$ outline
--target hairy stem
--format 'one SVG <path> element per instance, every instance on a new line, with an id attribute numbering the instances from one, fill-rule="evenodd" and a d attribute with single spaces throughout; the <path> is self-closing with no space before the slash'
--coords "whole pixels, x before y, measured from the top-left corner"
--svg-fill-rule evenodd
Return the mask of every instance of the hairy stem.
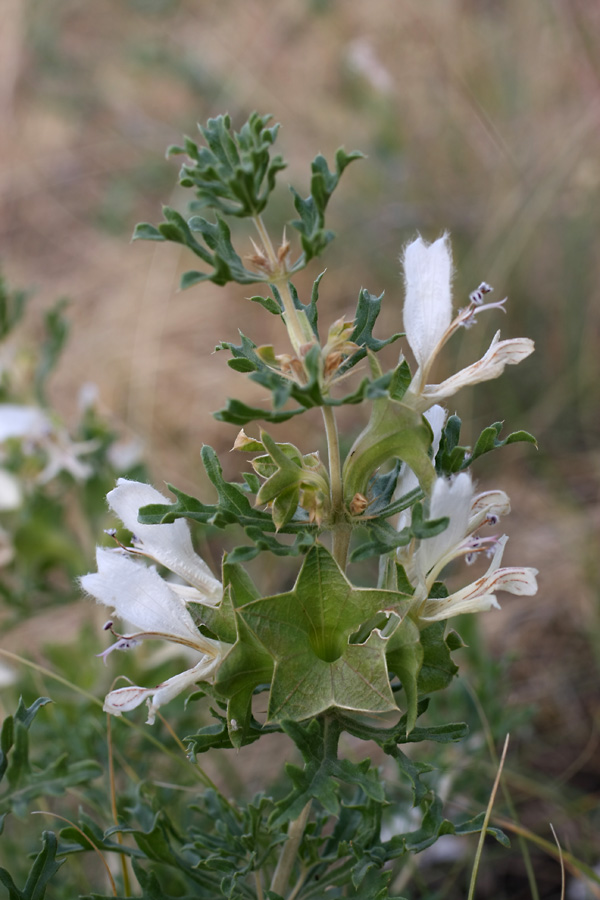
<path id="1" fill-rule="evenodd" d="M 312 801 L 309 801 L 305 806 L 296 820 L 290 823 L 288 831 L 288 838 L 282 849 L 273 877 L 270 890 L 283 896 L 289 881 L 310 812 Z"/>
<path id="2" fill-rule="evenodd" d="M 338 430 L 333 408 L 328 405 L 321 407 L 326 434 L 329 466 L 331 508 L 333 524 L 332 531 L 332 553 L 339 566 L 345 571 L 351 531 L 345 517 L 343 498 L 343 485 Z"/>
<path id="3" fill-rule="evenodd" d="M 258 215 L 253 218 L 253 220 L 258 232 L 266 254 L 272 266 L 276 266 L 278 261 L 272 242 L 263 221 L 262 216 Z"/>
<path id="4" fill-rule="evenodd" d="M 284 308 L 284 319 L 295 353 L 300 357 L 300 348 L 307 343 L 289 287 L 287 273 L 280 263 L 269 235 L 260 214 L 253 219 L 265 252 L 269 262 L 272 273 L 271 283 L 278 287 Z"/>
<path id="5" fill-rule="evenodd" d="M 279 282 L 277 285 L 284 308 L 284 316 L 285 322 L 293 348 L 298 357 L 302 360 L 301 348 L 309 342 L 302 327 L 298 313 L 292 297 L 287 278 Z"/>

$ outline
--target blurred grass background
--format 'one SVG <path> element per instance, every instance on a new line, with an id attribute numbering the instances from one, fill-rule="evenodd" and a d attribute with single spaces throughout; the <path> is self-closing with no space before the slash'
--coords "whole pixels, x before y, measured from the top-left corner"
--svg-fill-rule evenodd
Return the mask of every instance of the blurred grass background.
<path id="1" fill-rule="evenodd" d="M 175 247 L 128 242 L 135 222 L 160 219 L 160 202 L 183 207 L 187 199 L 176 185 L 177 161 L 164 161 L 164 149 L 209 116 L 228 110 L 238 125 L 253 108 L 281 120 L 280 147 L 290 164 L 269 221 L 275 232 L 294 213 L 284 186 L 289 180 L 306 193 L 310 160 L 320 151 L 330 159 L 338 145 L 362 150 L 369 158 L 349 168 L 332 203 L 331 224 L 339 238 L 326 253 L 321 305 L 324 323 L 353 308 L 360 285 L 387 295 L 380 333 L 401 327 L 402 286 L 397 254 L 417 230 L 430 240 L 447 228 L 453 235 L 456 307 L 484 279 L 509 298 L 507 317 L 487 318 L 452 344 L 443 365 L 467 364 L 482 354 L 498 326 L 504 335 L 535 338 L 536 355 L 495 382 L 462 393 L 453 405 L 468 423 L 467 440 L 502 414 L 508 431 L 526 428 L 537 436 L 541 450 L 515 446 L 477 468 L 482 487 L 504 486 L 513 497 L 508 562 L 537 566 L 541 571 L 539 596 L 531 601 L 506 599 L 503 613 L 482 619 L 488 658 L 511 657 L 497 691 L 508 703 L 534 711 L 517 751 L 526 772 L 570 782 L 562 822 L 575 842 L 579 837 L 575 798 L 585 797 L 588 811 L 600 794 L 598 562 L 600 511 L 599 399 L 600 279 L 600 6 L 592 0 L 368 0 L 219 0 L 103 0 L 4 0 L 0 9 L 0 262 L 11 283 L 36 289 L 33 305 L 45 309 L 59 295 L 69 296 L 73 335 L 52 385 L 53 403 L 70 419 L 83 381 L 99 384 L 103 406 L 131 433 L 143 437 L 156 484 L 168 479 L 186 491 L 200 490 L 199 447 L 205 441 L 225 452 L 232 445 L 236 429 L 216 424 L 209 415 L 233 392 L 258 401 L 257 390 L 227 369 L 225 354 L 210 356 L 218 339 L 235 340 L 238 326 L 257 341 L 282 340 L 269 318 L 244 300 L 244 289 L 207 285 L 179 294 L 176 283 L 191 260 Z M 600 824 L 594 812 L 583 827 L 588 863 L 600 859 L 590 835 Z M 314 436 L 304 427 L 295 435 L 306 453 L 321 441 L 316 417 Z M 357 411 L 345 408 L 344 428 L 357 430 Z M 544 827 L 546 806 L 538 804 L 533 818 Z M 230 475 L 240 462 L 228 456 Z"/>

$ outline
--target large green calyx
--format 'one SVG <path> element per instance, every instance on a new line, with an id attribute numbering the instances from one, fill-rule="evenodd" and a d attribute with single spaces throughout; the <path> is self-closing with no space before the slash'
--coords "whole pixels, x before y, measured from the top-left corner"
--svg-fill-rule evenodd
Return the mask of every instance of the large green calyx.
<path id="1" fill-rule="evenodd" d="M 260 648 L 262 663 L 255 668 L 264 671 L 264 653 L 272 658 L 274 665 L 268 708 L 268 720 L 279 721 L 289 719 L 298 721 L 313 717 L 333 708 L 356 713 L 381 713 L 398 709 L 390 685 L 386 660 L 387 638 L 375 627 L 361 643 L 351 643 L 351 637 L 380 612 L 392 612 L 402 618 L 410 605 L 410 598 L 400 592 L 353 587 L 326 548 L 316 545 L 308 553 L 292 591 L 268 597 L 256 599 L 237 607 L 238 639 L 226 660 L 224 671 L 230 684 L 233 671 L 253 669 L 249 657 Z M 217 687 L 227 688 L 219 675 Z"/>

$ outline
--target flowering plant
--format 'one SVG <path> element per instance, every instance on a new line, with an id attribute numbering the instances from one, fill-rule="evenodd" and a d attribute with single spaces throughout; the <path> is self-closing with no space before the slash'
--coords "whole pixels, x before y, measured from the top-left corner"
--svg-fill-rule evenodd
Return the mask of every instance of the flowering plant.
<path id="1" fill-rule="evenodd" d="M 237 134 L 226 115 L 211 120 L 201 129 L 204 146 L 188 139 L 170 152 L 185 156 L 179 183 L 195 193 L 189 218 L 167 206 L 163 223 L 138 225 L 135 238 L 183 244 L 201 260 L 202 269 L 185 272 L 181 285 L 258 284 L 269 290 L 251 299 L 283 323 L 280 345 L 258 344 L 242 333 L 238 344 L 222 340 L 217 349 L 230 352 L 230 367 L 247 375 L 272 397 L 265 407 L 231 399 L 215 418 L 241 427 L 233 448 L 252 457 L 240 483 L 226 480 L 214 449 L 204 445 L 201 459 L 217 496 L 209 503 L 169 486 L 174 501 L 144 482 L 120 478 L 107 500 L 125 530 L 109 529 L 109 545 L 97 549 L 97 571 L 80 578 L 83 590 L 111 611 L 105 627 L 116 639 L 101 655 L 107 664 L 147 640 L 165 640 L 186 654 L 186 666 L 155 685 L 113 685 L 103 701 L 106 713 L 122 717 L 147 704 L 149 729 L 174 697 L 194 687 L 193 699 L 209 698 L 210 708 L 184 742 L 193 762 L 207 751 L 239 750 L 279 732 L 295 743 L 303 764 L 286 766 L 286 787 L 246 804 L 234 804 L 213 786 L 194 805 L 187 826 L 175 826 L 161 807 L 149 819 L 141 788 L 134 804 L 114 810 L 115 824 L 103 831 L 86 817 L 80 829 L 64 829 L 60 849 L 48 835 L 28 884 L 40 897 L 56 869 L 55 856 L 82 851 L 82 841 L 130 859 L 145 899 L 178 896 L 305 900 L 327 897 L 393 898 L 405 876 L 408 855 L 428 848 L 443 834 L 489 833 L 506 841 L 482 814 L 455 822 L 445 817 L 429 769 L 407 745 L 457 742 L 468 733 L 464 723 L 432 724 L 427 715 L 430 695 L 450 685 L 458 669 L 451 655 L 464 644 L 446 624 L 451 617 L 496 608 L 498 591 L 530 596 L 537 590 L 535 569 L 500 565 L 507 540 L 496 528 L 511 506 L 503 490 L 477 490 L 469 469 L 480 456 L 514 442 L 535 440 L 522 430 L 501 439 L 502 422 L 492 423 L 470 447 L 460 442 L 461 421 L 441 405 L 462 387 L 495 378 L 534 351 L 528 338 L 501 340 L 498 331 L 482 359 L 434 384 L 430 377 L 445 344 L 460 327 L 470 328 L 484 312 L 503 311 L 505 301 L 485 303 L 492 288 L 483 281 L 460 310 L 453 314 L 451 249 L 448 234 L 429 245 L 418 236 L 403 251 L 405 335 L 373 336 L 383 299 L 362 288 L 354 314 L 320 328 L 321 274 L 304 303 L 293 280 L 334 238 L 324 221 L 327 205 L 346 168 L 362 154 L 337 151 L 333 172 L 320 154 L 313 162 L 309 196 L 292 190 L 297 217 L 275 246 L 262 217 L 285 161 L 272 153 L 278 127 L 254 113 Z M 95 445 L 69 442 L 44 413 L 29 406 L 0 408 L 6 439 L 33 440 L 44 448 L 43 481 L 64 468 L 75 478 L 87 476 L 85 456 Z M 236 526 L 245 543 L 229 548 L 217 573 L 195 552 L 187 519 L 217 531 Z M 273 428 L 312 409 L 321 410 L 327 462 L 315 446 L 300 447 L 272 436 Z M 295 582 L 286 590 L 268 594 L 250 576 L 247 564 L 260 556 L 296 562 Z M 392 761 L 411 789 L 414 812 L 391 807 L 386 775 L 359 750 L 367 740 Z M 369 407 L 368 421 L 344 455 L 341 449 L 335 409 L 346 404 Z M 2 733 L 1 779 L 18 731 L 22 743 L 43 699 L 29 709 L 21 705 Z M 235 250 L 227 219 L 250 220 L 257 233 L 245 259 Z M 404 337 L 413 368 L 403 353 L 389 371 L 382 367 L 380 351 Z M 120 878 L 124 896 L 132 896 L 126 862 Z M 16 897 L 24 897 L 3 868 L 0 877 Z M 349 752 L 341 736 L 350 735 L 354 749 Z M 266 426 L 248 435 L 256 421 Z"/>
<path id="2" fill-rule="evenodd" d="M 445 625 L 452 616 L 498 608 L 497 591 L 532 596 L 537 588 L 534 568 L 500 566 L 507 536 L 489 533 L 510 510 L 509 498 L 499 489 L 477 493 L 469 468 L 482 455 L 507 444 L 534 439 L 522 430 L 500 440 L 501 422 L 488 426 L 471 448 L 460 444 L 460 420 L 439 405 L 463 387 L 494 378 L 532 353 L 534 344 L 527 338 L 501 340 L 498 331 L 482 358 L 437 384 L 430 382 L 431 371 L 445 344 L 459 328 L 472 326 L 484 312 L 504 311 L 505 301 L 485 302 L 492 288 L 483 282 L 455 315 L 452 309 L 452 257 L 447 233 L 430 245 L 418 236 L 403 251 L 405 339 L 416 364 L 412 371 L 403 353 L 390 372 L 382 369 L 377 354 L 402 335 L 379 339 L 372 334 L 383 300 L 362 289 L 354 316 L 335 320 L 321 338 L 318 303 L 322 274 L 316 279 L 309 302 L 301 301 L 292 277 L 323 251 L 334 235 L 325 226 L 326 206 L 346 167 L 362 154 L 338 151 L 333 172 L 322 155 L 313 160 L 310 196 L 292 190 L 298 218 L 290 223 L 301 244 L 296 258 L 287 232 L 275 247 L 261 216 L 285 162 L 271 153 L 278 128 L 254 113 L 237 134 L 226 115 L 208 121 L 202 147 L 189 138 L 169 152 L 186 156 L 179 183 L 195 192 L 190 219 L 167 207 L 163 224 L 137 226 L 136 238 L 185 244 L 205 266 L 183 274 L 182 288 L 205 282 L 268 285 L 271 294 L 251 298 L 285 325 L 290 346 L 259 345 L 242 333 L 240 345 L 224 341 L 217 348 L 231 352 L 230 366 L 270 391 L 272 404 L 264 409 L 231 399 L 215 418 L 242 426 L 234 449 L 254 456 L 241 483 L 226 481 L 214 450 L 205 445 L 201 457 L 218 499 L 209 504 L 172 487 L 173 502 L 148 485 L 123 479 L 108 496 L 109 505 L 133 536 L 130 544 L 98 549 L 98 572 L 82 578 L 83 589 L 135 628 L 125 635 L 113 630 L 117 641 L 105 651 L 128 650 L 146 638 L 162 638 L 193 650 L 194 665 L 155 687 L 121 686 L 106 696 L 105 710 L 118 716 L 147 701 L 151 725 L 158 709 L 194 683 L 213 701 L 213 722 L 185 739 L 193 757 L 212 748 L 242 748 L 278 730 L 287 733 L 301 751 L 305 767 L 288 767 L 292 790 L 272 808 L 268 828 L 284 828 L 265 854 L 247 853 L 227 877 L 197 896 L 231 896 L 231 885 L 251 897 L 388 896 L 406 852 L 430 846 L 441 833 L 468 833 L 481 829 L 482 818 L 454 824 L 442 817 L 440 800 L 422 778 L 425 769 L 399 750 L 406 743 L 461 740 L 465 725 L 416 726 L 427 707 L 428 695 L 449 685 L 458 668 L 450 656 L 462 643 Z M 338 757 L 339 739 L 343 733 L 378 744 L 409 780 L 422 817 L 418 828 L 384 837 L 380 828 L 386 788 L 370 762 Z M 194 551 L 185 518 L 219 529 L 240 525 L 249 542 L 228 551 L 218 578 Z M 243 565 L 261 553 L 300 558 L 295 585 L 282 593 L 264 596 Z M 327 465 L 315 447 L 302 448 L 273 438 L 270 428 L 315 408 L 321 410 L 327 447 Z M 335 408 L 348 404 L 371 404 L 370 419 L 342 460 Z M 228 217 L 250 219 L 257 234 L 245 261 L 232 245 Z M 484 554 L 490 566 L 449 589 L 440 580 L 451 563 L 474 564 Z M 357 587 L 349 564 L 378 557 L 377 584 Z M 197 850 L 207 872 L 218 872 L 221 856 Z M 367 360 L 367 368 L 349 393 L 343 386 Z M 243 428 L 259 420 L 268 426 L 252 438 Z M 350 821 L 364 821 L 349 843 Z M 213 209 L 214 222 L 197 214 Z"/>

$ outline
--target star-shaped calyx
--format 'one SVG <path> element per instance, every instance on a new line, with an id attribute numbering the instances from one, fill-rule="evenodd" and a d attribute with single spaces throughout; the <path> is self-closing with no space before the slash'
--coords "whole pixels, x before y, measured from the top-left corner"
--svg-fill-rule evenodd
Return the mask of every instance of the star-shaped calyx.
<path id="1" fill-rule="evenodd" d="M 275 664 L 268 711 L 269 720 L 301 720 L 318 715 L 334 707 L 361 713 L 382 713 L 398 709 L 390 687 L 385 656 L 387 641 L 379 629 L 374 628 L 363 643 L 350 643 L 350 637 L 380 612 L 392 611 L 402 618 L 412 599 L 394 591 L 353 587 L 326 548 L 318 545 L 309 550 L 293 590 L 285 593 L 252 601 L 236 610 L 248 630 L 274 659 Z M 235 646 L 229 658 L 230 665 L 236 653 Z"/>

